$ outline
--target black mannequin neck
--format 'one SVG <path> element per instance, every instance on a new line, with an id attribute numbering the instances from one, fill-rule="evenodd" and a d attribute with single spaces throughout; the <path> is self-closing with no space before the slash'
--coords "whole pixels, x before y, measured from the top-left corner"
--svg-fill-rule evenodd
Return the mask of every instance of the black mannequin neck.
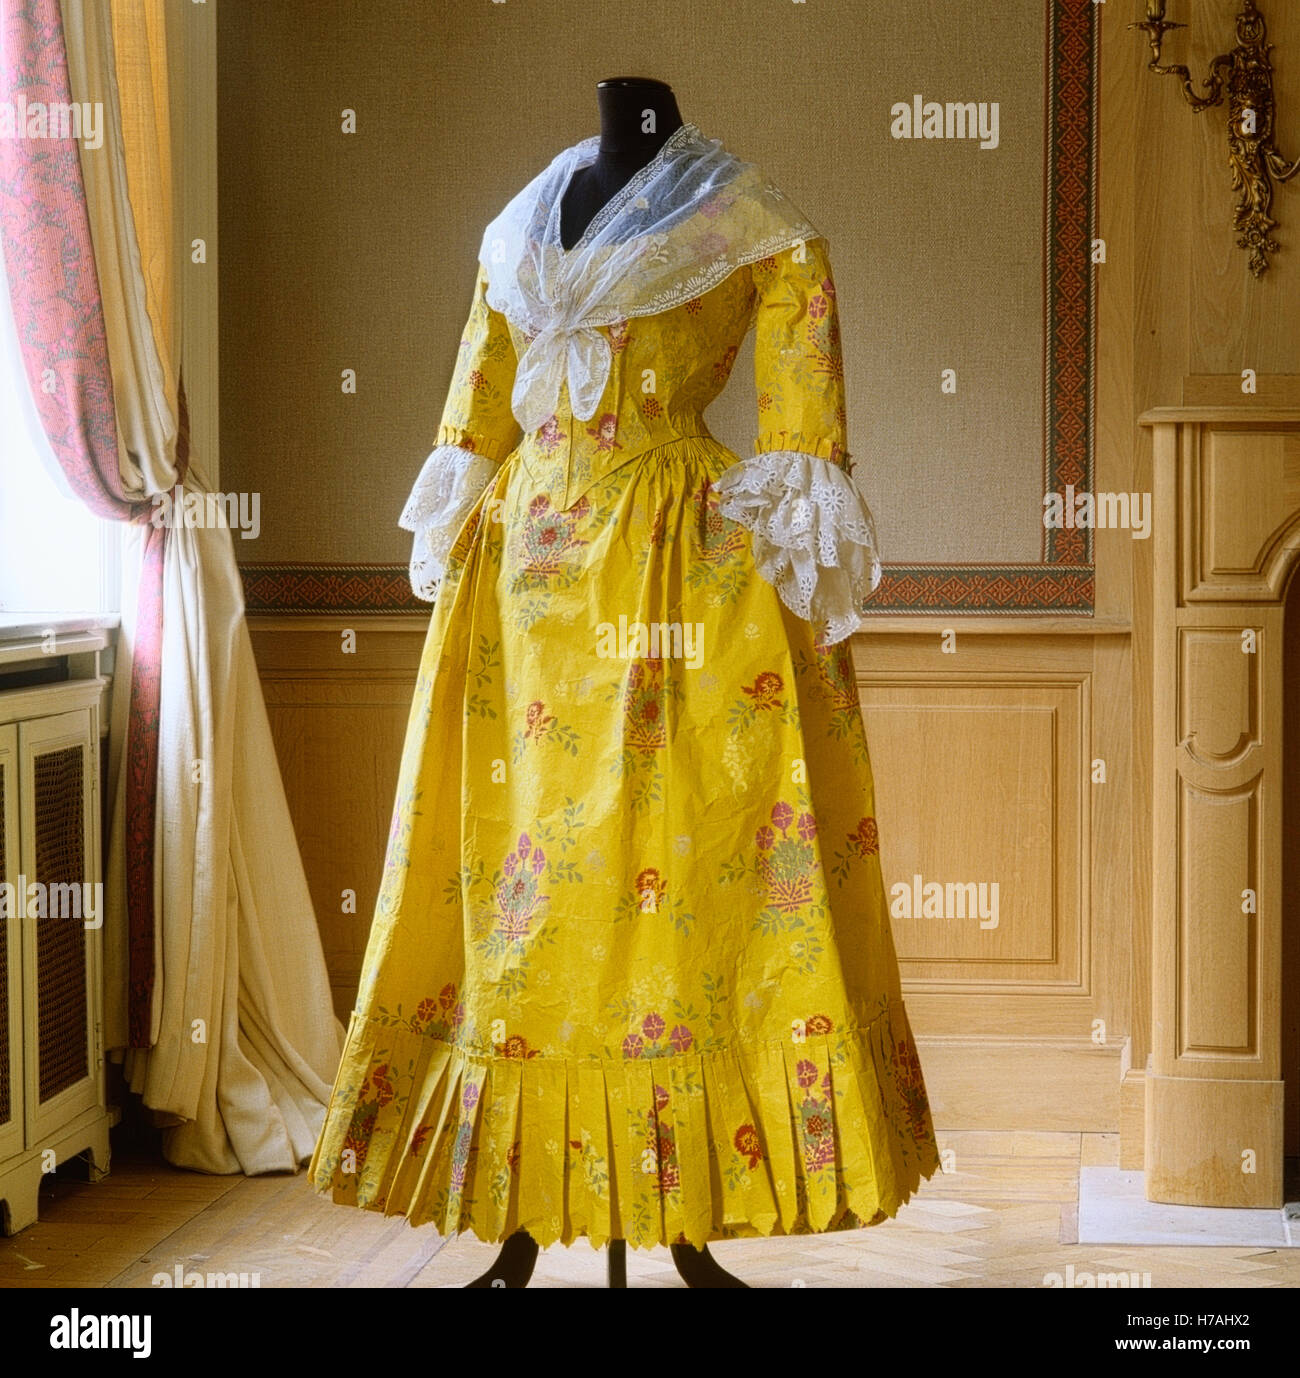
<path id="1" fill-rule="evenodd" d="M 653 159 L 670 135 L 684 124 L 672 89 L 664 83 L 646 78 L 615 78 L 598 82 L 597 93 L 601 130 L 597 156 L 590 166 L 575 170 L 561 204 L 560 229 L 561 245 L 567 250 L 576 243 L 599 210 L 642 168 Z"/>

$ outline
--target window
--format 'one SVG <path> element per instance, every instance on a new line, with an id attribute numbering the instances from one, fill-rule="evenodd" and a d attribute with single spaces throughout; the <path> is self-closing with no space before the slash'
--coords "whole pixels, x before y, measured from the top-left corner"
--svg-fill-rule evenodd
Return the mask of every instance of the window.
<path id="1" fill-rule="evenodd" d="M 96 517 L 67 489 L 42 428 L 23 367 L 0 245 L 0 613 L 114 611 L 118 603 L 121 524 Z"/>

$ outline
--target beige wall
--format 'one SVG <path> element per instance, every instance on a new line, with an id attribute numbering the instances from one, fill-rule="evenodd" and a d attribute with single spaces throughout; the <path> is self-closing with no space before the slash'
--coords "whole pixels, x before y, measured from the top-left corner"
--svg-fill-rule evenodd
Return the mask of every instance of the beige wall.
<path id="1" fill-rule="evenodd" d="M 670 80 L 686 117 L 766 169 L 828 234 L 843 299 L 852 449 L 859 455 L 887 561 L 1037 559 L 1042 413 L 1040 397 L 1042 56 L 1046 0 L 1006 0 L 998 5 L 829 3 L 773 6 L 757 24 L 748 6 L 703 2 L 671 8 L 583 0 L 469 5 L 423 0 L 222 0 L 219 11 L 223 486 L 262 493 L 263 536 L 241 559 L 403 563 L 409 547 L 395 519 L 436 426 L 465 312 L 482 225 L 560 148 L 596 130 L 595 81 L 630 70 Z M 1145 48 L 1124 26 L 1139 7 L 1114 0 L 1103 9 L 1103 80 L 1127 138 L 1123 188 L 1142 188 L 1132 206 L 1103 189 L 1100 215 L 1115 248 L 1103 273 L 1124 278 L 1137 315 L 1104 342 L 1111 366 L 1132 350 L 1132 416 L 1154 403 L 1181 400 L 1187 375 L 1300 371 L 1300 315 L 1293 262 L 1300 261 L 1300 182 L 1278 191 L 1281 251 L 1262 283 L 1251 278 L 1233 241 L 1222 110 L 1192 115 L 1173 80 L 1139 73 Z M 912 94 L 1000 101 L 1001 147 L 896 142 L 888 136 L 888 106 Z M 1267 5 L 1281 100 L 1280 143 L 1293 157 L 1300 145 L 1300 6 Z M 1171 38 L 1168 60 L 1190 60 L 1197 77 L 1227 44 L 1237 0 L 1200 0 L 1189 32 Z M 710 420 L 727 443 L 748 449 L 751 394 L 744 366 Z M 938 369 L 958 367 L 960 395 L 938 395 Z M 338 132 L 343 108 L 358 110 L 359 133 Z M 342 369 L 359 371 L 358 395 L 341 394 Z"/>
<path id="2" fill-rule="evenodd" d="M 405 562 L 410 541 L 395 525 L 408 488 L 432 442 L 469 299 L 481 230 L 502 205 L 562 148 L 597 130 L 596 80 L 629 71 L 670 81 L 686 119 L 766 170 L 828 236 L 842 302 L 851 440 L 887 561 L 1037 561 L 1041 554 L 1044 63 L 1047 7 L 1043 0 L 888 5 L 836 0 L 807 4 L 608 5 L 607 0 L 548 0 L 529 4 L 222 0 L 220 11 L 223 486 L 262 492 L 264 537 L 239 552 L 249 560 Z M 999 148 L 890 137 L 890 106 L 917 91 L 931 99 L 999 102 Z M 743 454 L 753 447 L 753 392 L 748 354 L 709 420 L 721 439 Z M 940 395 L 941 369 L 957 369 L 958 395 Z M 340 370 L 358 370 L 358 395 L 341 395 Z M 358 110 L 358 134 L 338 132 L 344 106 Z"/>

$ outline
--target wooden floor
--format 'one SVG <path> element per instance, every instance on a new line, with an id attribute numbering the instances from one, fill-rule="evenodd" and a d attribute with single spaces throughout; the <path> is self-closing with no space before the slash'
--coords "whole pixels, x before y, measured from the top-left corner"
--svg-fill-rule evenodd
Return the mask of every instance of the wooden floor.
<path id="1" fill-rule="evenodd" d="M 461 1285 L 489 1265 L 497 1249 L 468 1237 L 442 1241 L 427 1227 L 412 1230 L 403 1220 L 334 1205 L 311 1191 L 303 1174 L 255 1178 L 206 1176 L 180 1171 L 158 1161 L 117 1154 L 110 1177 L 96 1184 L 53 1176 L 42 1191 L 40 1221 L 13 1238 L 0 1239 L 0 1287 L 150 1287 L 159 1272 L 241 1273 L 259 1287 L 444 1287 Z M 1019 1132 L 941 1134 L 941 1147 L 952 1150 L 955 1169 L 928 1183 L 896 1219 L 874 1228 L 831 1236 L 727 1242 L 709 1246 L 722 1263 L 752 1285 L 768 1287 L 1043 1287 L 1049 1273 L 1149 1273 L 1151 1287 L 1207 1286 L 1269 1288 L 1300 1286 L 1300 1250 L 1241 1247 L 1080 1247 L 1075 1241 L 1079 1168 L 1116 1163 L 1118 1142 L 1114 1136 Z M 543 1253 L 531 1286 L 603 1287 L 603 1256 L 582 1243 Z M 629 1286 L 682 1287 L 666 1250 L 628 1251 Z"/>

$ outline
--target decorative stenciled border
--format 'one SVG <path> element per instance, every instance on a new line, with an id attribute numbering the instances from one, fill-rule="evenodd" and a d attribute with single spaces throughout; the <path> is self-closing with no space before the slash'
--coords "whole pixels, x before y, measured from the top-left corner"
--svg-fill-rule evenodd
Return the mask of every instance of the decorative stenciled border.
<path id="1" fill-rule="evenodd" d="M 359 615 L 430 613 L 432 605 L 414 597 L 407 565 L 345 564 L 247 564 L 240 565 L 246 614 L 300 614 L 333 613 Z"/>
<path id="2" fill-rule="evenodd" d="M 1044 309 L 1043 394 L 1045 399 L 1043 493 L 1092 490 L 1095 427 L 1095 280 L 1091 254 L 1096 222 L 1098 6 L 1091 0 L 1047 0 L 1044 250 L 1043 279 Z M 1044 530 L 1041 564 L 886 564 L 868 607 L 877 614 L 1092 615 L 1096 599 L 1091 529 Z M 241 565 L 248 613 L 428 614 L 431 605 L 413 597 L 406 565 L 273 563 Z"/>
<path id="3" fill-rule="evenodd" d="M 1091 609 L 1093 598 L 1093 571 L 1089 567 L 1030 565 L 993 566 L 893 566 L 871 600 L 874 611 L 882 613 L 935 611 L 956 612 L 1042 613 Z M 298 614 L 333 613 L 355 615 L 429 613 L 432 605 L 413 596 L 406 565 L 306 564 L 247 564 L 240 566 L 247 614 Z"/>

